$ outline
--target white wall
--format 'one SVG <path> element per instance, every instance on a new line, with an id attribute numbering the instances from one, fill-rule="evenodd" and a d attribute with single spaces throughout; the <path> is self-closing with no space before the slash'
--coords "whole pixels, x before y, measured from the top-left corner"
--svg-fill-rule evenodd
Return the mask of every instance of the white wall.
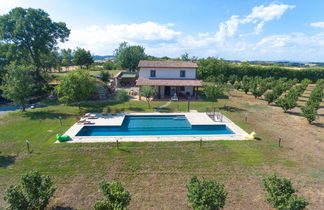
<path id="1" fill-rule="evenodd" d="M 141 68 L 139 72 L 139 77 L 148 78 L 150 78 L 150 71 L 152 70 L 156 70 L 156 77 L 153 78 L 164 78 L 183 79 L 196 79 L 196 69 L 182 68 Z M 185 69 L 186 73 L 185 77 L 180 77 L 180 71 Z"/>

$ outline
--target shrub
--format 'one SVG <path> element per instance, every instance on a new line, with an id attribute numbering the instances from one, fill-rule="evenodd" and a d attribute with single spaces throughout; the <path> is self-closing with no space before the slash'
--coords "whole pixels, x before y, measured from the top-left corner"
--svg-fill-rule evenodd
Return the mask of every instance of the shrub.
<path id="1" fill-rule="evenodd" d="M 187 196 L 188 200 L 191 204 L 193 209 L 210 210 L 217 210 L 223 208 L 225 204 L 225 201 L 227 194 L 226 190 L 225 192 L 224 184 L 213 180 L 207 180 L 203 179 L 201 182 L 197 177 L 198 176 L 192 176 L 187 186 L 188 192 Z"/>
<path id="2" fill-rule="evenodd" d="M 116 95 L 117 100 L 121 102 L 125 102 L 129 100 L 129 96 L 127 92 L 124 90 L 119 90 L 117 93 L 117 97 Z"/>
<path id="3" fill-rule="evenodd" d="M 109 81 L 110 75 L 108 71 L 102 70 L 100 72 L 100 79 L 104 82 L 108 82 Z"/>
<path id="4" fill-rule="evenodd" d="M 56 189 L 53 185 L 51 178 L 48 176 L 42 175 L 37 171 L 29 172 L 22 176 L 21 185 L 11 185 L 6 191 L 5 199 L 9 204 L 8 209 L 38 209 L 43 210 L 48 204 L 50 199 L 53 195 Z"/>
<path id="5" fill-rule="evenodd" d="M 129 205 L 131 198 L 130 193 L 126 190 L 124 188 L 120 182 L 108 182 L 104 181 L 100 183 L 99 191 L 103 194 L 105 198 L 102 200 L 97 200 L 97 201 L 94 206 L 94 210 L 110 210 L 108 209 L 117 210 L 127 209 L 125 208 Z"/>
<path id="6" fill-rule="evenodd" d="M 296 196 L 294 193 L 298 192 L 293 187 L 291 181 L 285 178 L 280 178 L 273 174 L 274 175 L 270 175 L 263 177 L 262 182 L 262 184 L 267 193 L 267 201 L 271 203 L 274 208 L 284 210 L 300 210 L 305 208 L 308 204 L 308 202 L 306 201 L 301 197 Z"/>

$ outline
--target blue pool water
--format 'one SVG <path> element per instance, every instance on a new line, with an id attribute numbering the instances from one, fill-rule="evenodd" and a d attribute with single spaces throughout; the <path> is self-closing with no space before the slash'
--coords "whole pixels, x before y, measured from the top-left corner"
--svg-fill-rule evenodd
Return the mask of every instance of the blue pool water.
<path id="1" fill-rule="evenodd" d="M 158 135 L 205 135 L 228 134 L 234 134 L 231 130 L 224 125 L 194 125 L 192 126 L 184 115 L 136 115 L 130 116 L 125 116 L 124 120 L 121 126 L 85 126 L 78 132 L 77 136 L 135 136 Z"/>

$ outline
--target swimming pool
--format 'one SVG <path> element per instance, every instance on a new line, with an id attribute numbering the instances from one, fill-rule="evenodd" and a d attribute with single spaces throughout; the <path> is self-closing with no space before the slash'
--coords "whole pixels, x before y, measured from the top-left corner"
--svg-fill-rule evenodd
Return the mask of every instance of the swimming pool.
<path id="1" fill-rule="evenodd" d="M 229 134 L 233 134 L 234 132 L 230 130 L 227 126 L 222 124 L 212 125 L 191 125 L 190 123 L 184 115 L 126 115 L 121 126 L 84 126 L 75 136 L 139 136 L 162 135 L 206 135 Z"/>

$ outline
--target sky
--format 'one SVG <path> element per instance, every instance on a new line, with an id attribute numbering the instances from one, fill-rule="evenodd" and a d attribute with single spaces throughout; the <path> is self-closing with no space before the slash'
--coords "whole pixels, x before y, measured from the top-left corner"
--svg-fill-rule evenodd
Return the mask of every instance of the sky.
<path id="1" fill-rule="evenodd" d="M 125 41 L 132 45 L 140 45 L 144 47 L 147 55 L 177 57 L 186 52 L 191 56 L 195 56 L 199 58 L 208 57 L 215 57 L 232 60 L 249 60 L 280 61 L 284 60 L 308 62 L 324 62 L 324 0 L 286 0 L 278 1 L 256 0 L 153 0 L 8 0 L 0 0 L 0 15 L 8 13 L 11 9 L 19 6 L 26 8 L 40 8 L 46 11 L 55 22 L 63 21 L 71 31 L 68 42 L 59 44 L 59 48 L 72 48 L 81 47 L 91 51 L 94 55 L 111 55 L 121 42 Z"/>

